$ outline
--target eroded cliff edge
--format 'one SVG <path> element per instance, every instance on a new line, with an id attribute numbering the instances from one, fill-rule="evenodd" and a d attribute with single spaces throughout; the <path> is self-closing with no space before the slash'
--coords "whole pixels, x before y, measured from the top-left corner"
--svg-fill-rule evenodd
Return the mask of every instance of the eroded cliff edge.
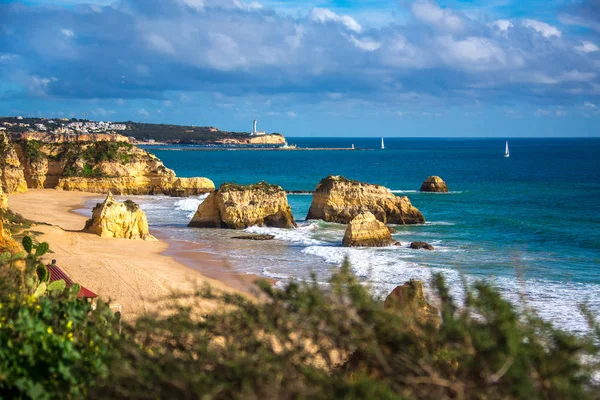
<path id="1" fill-rule="evenodd" d="M 3 157 L 0 167 L 0 181 L 4 190 L 8 193 L 26 191 L 27 189 L 56 188 L 65 190 L 101 193 L 111 192 L 117 194 L 135 195 L 162 194 L 179 197 L 197 195 L 214 191 L 214 183 L 206 178 L 178 178 L 173 171 L 165 167 L 161 160 L 155 156 L 129 143 L 127 138 L 120 135 L 84 135 L 59 137 L 55 135 L 29 136 L 17 135 L 9 139 L 5 133 L 0 133 L 0 150 Z"/>

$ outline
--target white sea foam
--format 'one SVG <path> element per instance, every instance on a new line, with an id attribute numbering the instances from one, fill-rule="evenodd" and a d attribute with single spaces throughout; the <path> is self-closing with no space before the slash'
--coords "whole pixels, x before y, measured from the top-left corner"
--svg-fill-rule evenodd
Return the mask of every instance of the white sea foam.
<path id="1" fill-rule="evenodd" d="M 390 190 L 391 192 L 396 194 L 411 193 L 417 193 L 420 191 L 414 190 L 405 190 L 393 189 L 395 190 Z"/>
<path id="2" fill-rule="evenodd" d="M 209 196 L 205 194 L 197 197 L 190 197 L 181 199 L 174 202 L 173 208 L 180 211 L 184 211 L 188 212 L 187 215 L 188 218 L 192 218 L 197 210 L 199 205 Z"/>
<path id="3" fill-rule="evenodd" d="M 429 221 L 425 222 L 425 225 L 436 226 L 454 226 L 455 224 L 455 223 L 444 221 Z"/>
<path id="4" fill-rule="evenodd" d="M 301 225 L 295 229 L 286 229 L 266 227 L 251 227 L 244 230 L 247 232 L 257 234 L 266 234 L 275 236 L 276 239 L 308 246 L 315 245 L 324 244 L 323 240 L 314 239 L 313 235 L 316 230 L 317 226 L 316 222 Z"/>

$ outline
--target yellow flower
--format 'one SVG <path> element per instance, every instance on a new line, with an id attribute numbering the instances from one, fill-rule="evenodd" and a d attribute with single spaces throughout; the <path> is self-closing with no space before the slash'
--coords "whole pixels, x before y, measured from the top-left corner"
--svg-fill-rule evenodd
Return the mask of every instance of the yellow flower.
<path id="1" fill-rule="evenodd" d="M 51 328 L 50 325 L 47 329 L 47 333 L 50 334 L 54 333 L 53 332 L 52 326 Z"/>
<path id="2" fill-rule="evenodd" d="M 73 323 L 71 320 L 69 320 L 66 327 L 68 328 L 66 329 L 72 329 Z"/>

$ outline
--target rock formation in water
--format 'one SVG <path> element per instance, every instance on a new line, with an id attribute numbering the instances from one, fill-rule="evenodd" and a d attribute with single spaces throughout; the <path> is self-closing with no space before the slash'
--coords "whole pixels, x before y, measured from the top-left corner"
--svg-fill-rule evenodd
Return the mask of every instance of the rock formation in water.
<path id="1" fill-rule="evenodd" d="M 250 234 L 252 235 L 235 236 L 231 238 L 233 239 L 242 240 L 263 241 L 267 241 L 275 239 L 275 235 L 261 234 Z"/>
<path id="2" fill-rule="evenodd" d="M 421 192 L 427 192 L 446 193 L 449 191 L 446 183 L 438 176 L 429 176 L 423 183 L 420 189 Z"/>
<path id="3" fill-rule="evenodd" d="M 430 250 L 430 251 L 434 250 L 434 247 L 431 245 L 425 242 L 413 242 L 410 244 L 410 248 L 413 249 L 419 249 Z"/>
<path id="4" fill-rule="evenodd" d="M 157 157 L 130 144 L 125 136 L 106 134 L 72 135 L 41 134 L 36 131 L 18 135 L 12 145 L 15 149 L 12 164 L 22 178 L 20 192 L 30 188 L 56 188 L 65 190 L 104 193 L 110 191 L 116 194 L 142 195 L 149 194 L 162 194 L 180 197 L 198 195 L 214 191 L 214 183 L 207 178 L 177 178 L 174 172 L 166 167 Z M 8 192 L 19 191 L 8 185 L 2 184 Z M 3 177 L 7 175 L 6 168 L 0 167 Z M 5 164 L 12 159 L 5 157 Z"/>
<path id="5" fill-rule="evenodd" d="M 423 282 L 416 280 L 410 280 L 404 284 L 395 288 L 385 300 L 384 305 L 387 308 L 391 308 L 403 312 L 411 313 L 423 322 L 428 321 L 439 324 L 439 319 L 438 310 L 433 306 L 428 303 L 424 295 L 423 286 Z"/>
<path id="6" fill-rule="evenodd" d="M 423 224 L 425 220 L 424 216 L 417 208 L 413 206 L 408 198 L 395 196 L 390 190 L 382 186 L 352 181 L 340 176 L 329 176 L 321 181 L 314 192 L 311 206 L 306 219 L 321 219 L 326 221 L 346 224 L 359 214 L 365 211 L 371 212 L 377 219 L 385 224 Z"/>
<path id="7" fill-rule="evenodd" d="M 388 246 L 394 243 L 389 229 L 384 223 L 376 219 L 374 215 L 370 212 L 363 212 L 355 217 L 347 226 L 343 240 L 343 245 L 346 247 L 383 247 Z"/>
<path id="8" fill-rule="evenodd" d="M 231 184 L 224 184 L 215 192 L 210 194 L 199 207 L 188 227 L 243 229 L 252 226 L 266 226 L 282 228 L 291 228 L 296 226 L 285 192 L 281 187 L 262 182 L 257 184 L 246 186 Z"/>
<path id="9" fill-rule="evenodd" d="M 97 204 L 92 213 L 92 218 L 87 221 L 83 231 L 96 234 L 102 237 L 150 240 L 157 240 L 149 234 L 148 222 L 145 213 L 141 210 L 137 204 L 130 200 L 123 202 L 117 202 L 109 192 L 104 202 Z"/>
<path id="10" fill-rule="evenodd" d="M 5 193 L 17 193 L 27 191 L 27 183 L 24 176 L 23 169 L 14 146 L 7 136 L 4 132 L 0 132 L 0 185 Z"/>

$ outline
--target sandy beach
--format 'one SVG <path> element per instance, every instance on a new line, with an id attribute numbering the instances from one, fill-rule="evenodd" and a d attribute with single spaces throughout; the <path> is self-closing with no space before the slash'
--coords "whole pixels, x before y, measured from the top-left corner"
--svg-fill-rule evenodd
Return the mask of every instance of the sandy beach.
<path id="1" fill-rule="evenodd" d="M 96 293 L 103 299 L 122 306 L 123 318 L 131 318 L 145 311 L 156 311 L 164 305 L 164 298 L 174 291 L 189 292 L 202 285 L 210 284 L 215 290 L 251 292 L 254 276 L 246 276 L 224 273 L 223 260 L 217 260 L 207 254 L 194 252 L 194 259 L 186 258 L 187 263 L 193 263 L 194 269 L 177 261 L 174 257 L 164 255 L 169 246 L 165 241 L 151 242 L 133 240 L 101 238 L 95 235 L 79 232 L 85 225 L 86 218 L 71 210 L 81 208 L 85 201 L 99 195 L 77 192 L 70 192 L 45 189 L 10 195 L 8 204 L 12 210 L 28 219 L 49 225 L 40 224 L 32 227 L 30 231 L 41 232 L 37 240 L 48 242 L 53 253 L 46 256 L 47 262 L 55 258 L 58 264 L 72 279 Z M 209 311 L 215 306 L 208 303 L 201 305 L 202 311 Z M 211 271 L 210 278 L 201 273 L 202 268 Z"/>

